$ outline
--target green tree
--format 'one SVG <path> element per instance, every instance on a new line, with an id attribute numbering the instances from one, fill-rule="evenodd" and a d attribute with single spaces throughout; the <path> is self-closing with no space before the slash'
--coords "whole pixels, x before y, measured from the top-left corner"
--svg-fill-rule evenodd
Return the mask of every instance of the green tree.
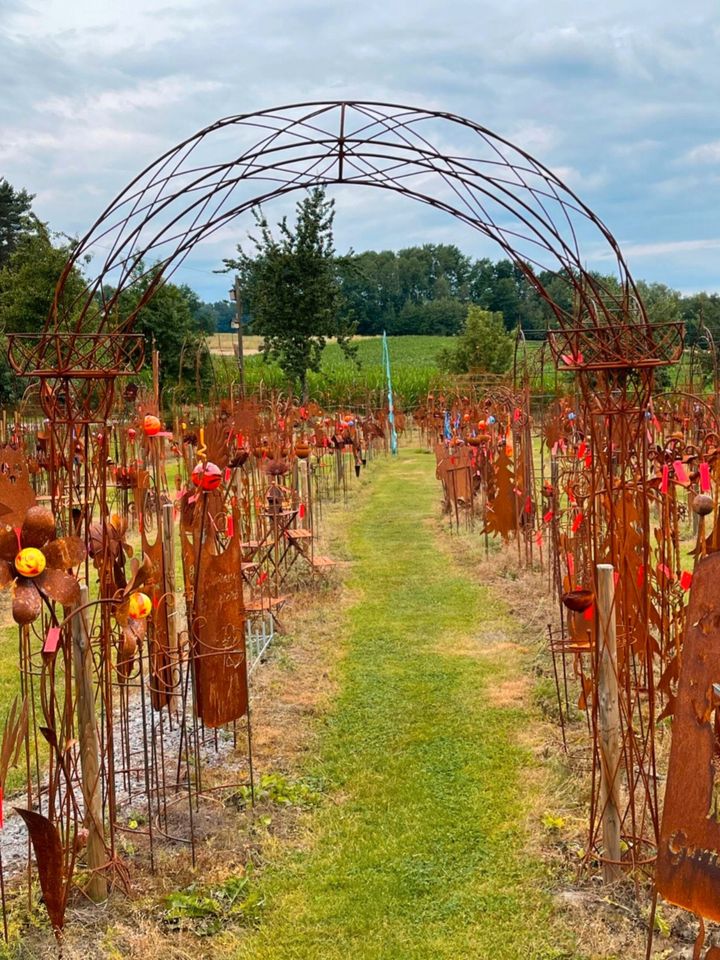
<path id="1" fill-rule="evenodd" d="M 430 335 L 449 336 L 458 334 L 462 329 L 467 313 L 467 305 L 450 297 L 418 303 L 406 302 L 399 315 L 387 325 L 387 333 L 391 335 Z"/>
<path id="2" fill-rule="evenodd" d="M 319 369 L 322 352 L 328 339 L 335 338 L 345 354 L 352 355 L 350 341 L 354 328 L 342 306 L 342 291 L 333 242 L 334 201 L 326 199 L 323 189 L 315 188 L 296 206 L 296 223 L 293 229 L 284 217 L 279 224 L 279 238 L 274 236 L 261 210 L 254 211 L 260 233 L 258 238 L 252 238 L 256 255 L 250 256 L 238 246 L 238 258 L 224 260 L 225 268 L 239 272 L 243 294 L 248 300 L 253 332 L 263 337 L 263 351 L 266 357 L 276 361 L 290 381 L 307 397 L 307 373 Z"/>
<path id="3" fill-rule="evenodd" d="M 29 234 L 34 233 L 39 225 L 37 219 L 32 212 L 31 206 L 34 196 L 23 190 L 15 190 L 6 179 L 0 177 L 0 269 L 5 267 L 21 240 Z"/>
<path id="4" fill-rule="evenodd" d="M 715 344 L 720 344 L 720 294 L 702 292 L 682 297 L 680 303 L 680 315 L 686 326 L 686 343 L 691 344 L 705 339 L 705 331 L 708 330 Z"/>
<path id="5" fill-rule="evenodd" d="M 643 301 L 650 321 L 658 324 L 678 322 L 682 319 L 681 306 L 682 297 L 679 292 L 662 283 L 654 282 L 649 283 L 641 280 L 636 285 L 639 293 Z"/>
<path id="6" fill-rule="evenodd" d="M 443 351 L 440 355 L 440 363 L 453 373 L 505 373 L 509 368 L 513 353 L 513 336 L 506 330 L 502 314 L 485 310 L 475 305 L 470 305 L 467 310 L 467 316 L 456 345 L 452 349 Z"/>
<path id="7" fill-rule="evenodd" d="M 58 246 L 54 245 L 52 236 L 44 225 L 38 224 L 36 231 L 20 238 L 13 252 L 0 272 L 0 325 L 4 332 L 38 332 L 43 329 L 52 304 L 57 283 L 72 250 L 72 242 L 66 242 Z M 73 302 L 82 294 L 85 287 L 85 279 L 76 267 L 68 277 L 64 288 L 63 301 L 71 312 Z"/>
<path id="8" fill-rule="evenodd" d="M 200 299 L 199 295 L 186 284 L 181 284 L 179 287 L 190 308 L 194 323 L 198 330 L 207 335 L 211 335 L 215 333 L 217 329 L 217 317 L 214 309 L 214 305 L 206 303 Z"/>
<path id="9" fill-rule="evenodd" d="M 337 261 L 343 299 L 343 314 L 357 324 L 357 332 L 363 335 L 377 335 L 390 330 L 402 303 L 399 289 L 398 258 L 394 251 L 366 251 L 359 254 L 351 254 Z"/>
<path id="10" fill-rule="evenodd" d="M 137 269 L 134 281 L 119 297 L 117 322 L 124 322 L 134 313 L 133 332 L 142 334 L 147 344 L 145 356 L 146 365 L 150 364 L 153 345 L 158 351 L 160 360 L 160 385 L 162 390 L 181 384 L 186 395 L 194 395 L 208 386 L 212 378 L 212 369 L 207 347 L 205 331 L 194 314 L 200 302 L 196 294 L 186 286 L 166 282 L 159 285 L 150 299 L 138 311 L 138 305 L 157 274 L 157 268 L 147 269 L 141 264 Z"/>
<path id="11" fill-rule="evenodd" d="M 44 225 L 36 223 L 34 232 L 29 232 L 18 237 L 13 251 L 0 271 L 0 402 L 13 402 L 27 385 L 13 374 L 6 360 L 7 352 L 6 333 L 37 333 L 43 330 L 51 308 L 57 283 L 72 249 L 72 242 L 66 242 L 58 246 L 54 245 L 52 236 Z M 68 305 L 69 310 L 85 289 L 85 279 L 76 267 L 67 278 L 61 303 Z"/>

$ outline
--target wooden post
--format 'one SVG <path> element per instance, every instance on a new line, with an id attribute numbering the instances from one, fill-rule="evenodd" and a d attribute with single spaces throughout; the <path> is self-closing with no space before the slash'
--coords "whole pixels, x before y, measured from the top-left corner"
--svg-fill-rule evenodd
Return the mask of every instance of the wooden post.
<path id="1" fill-rule="evenodd" d="M 177 710 L 181 676 L 180 667 L 180 654 L 178 640 L 176 610 L 176 576 L 175 569 L 176 559 L 174 535 L 174 516 L 172 503 L 164 503 L 162 507 L 162 542 L 163 564 L 165 575 L 163 588 L 168 634 L 168 643 L 171 661 L 171 690 L 169 700 L 169 710 Z"/>
<path id="2" fill-rule="evenodd" d="M 153 340 L 152 359 L 153 393 L 154 399 L 158 413 L 160 413 L 160 357 L 159 350 L 155 347 L 155 343 Z"/>
<path id="3" fill-rule="evenodd" d="M 245 399 L 244 353 L 243 332 L 243 309 L 240 279 L 236 276 L 234 284 L 234 298 L 236 306 L 237 340 L 237 352 L 239 383 L 239 393 L 241 401 Z"/>
<path id="4" fill-rule="evenodd" d="M 74 615 L 71 621 L 72 627 L 73 655 L 76 683 L 78 733 L 79 738 L 83 796 L 85 804 L 85 824 L 88 830 L 87 851 L 87 862 L 91 875 L 85 891 L 92 901 L 99 902 L 106 900 L 108 895 L 107 880 L 102 870 L 107 862 L 103 820 L 100 775 L 100 758 L 93 691 L 92 672 L 92 659 L 85 610 Z M 88 603 L 88 587 L 83 585 L 80 592 L 80 608 Z"/>
<path id="5" fill-rule="evenodd" d="M 598 648 L 598 687 L 599 745 L 601 761 L 600 801 L 604 855 L 607 861 L 603 866 L 604 881 L 609 884 L 623 876 L 619 863 L 621 856 L 621 828 L 619 771 L 621 756 L 621 738 L 617 670 L 617 652 L 614 567 L 610 564 L 597 564 Z"/>
<path id="6" fill-rule="evenodd" d="M 310 455 L 303 462 L 304 477 L 305 485 L 305 493 L 306 515 L 305 524 L 306 528 L 311 530 L 313 534 L 313 539 L 317 534 L 314 521 L 311 471 Z"/>

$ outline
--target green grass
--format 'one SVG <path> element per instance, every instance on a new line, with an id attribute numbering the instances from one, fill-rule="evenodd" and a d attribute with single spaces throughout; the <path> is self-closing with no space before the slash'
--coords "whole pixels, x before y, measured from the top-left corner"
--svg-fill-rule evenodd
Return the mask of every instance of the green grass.
<path id="1" fill-rule="evenodd" d="M 349 586 L 360 596 L 348 615 L 341 675 L 341 691 L 310 772 L 333 786 L 335 797 L 308 818 L 310 834 L 301 851 L 281 853 L 258 880 L 267 908 L 259 929 L 238 942 L 237 960 L 435 960 L 468 958 L 542 960 L 571 956 L 564 931 L 552 920 L 544 865 L 527 853 L 527 822 L 538 788 L 531 774 L 534 760 L 519 738 L 533 720 L 532 707 L 494 706 L 487 692 L 521 669 L 516 651 L 493 652 L 492 641 L 511 631 L 503 606 L 452 562 L 436 517 L 438 496 L 432 457 L 419 451 L 374 467 L 370 494 L 350 520 L 348 544 L 355 563 Z"/>
<path id="2" fill-rule="evenodd" d="M 0 738 L 13 700 L 17 695 L 19 707 L 21 701 L 20 692 L 19 661 L 19 642 L 17 625 L 0 627 Z M 6 795 L 10 795 L 25 783 L 25 755 L 23 750 L 18 768 L 10 768 L 5 786 Z M 41 747 L 44 756 L 47 752 L 44 742 Z M 39 699 L 36 694 L 36 708 L 39 708 Z"/>

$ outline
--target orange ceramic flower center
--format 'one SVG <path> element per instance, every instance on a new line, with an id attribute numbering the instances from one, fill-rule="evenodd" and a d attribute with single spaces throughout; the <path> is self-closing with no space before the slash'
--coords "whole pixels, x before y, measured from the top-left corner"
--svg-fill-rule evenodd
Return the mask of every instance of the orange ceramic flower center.
<path id="1" fill-rule="evenodd" d="M 143 422 L 143 427 L 144 431 L 147 436 L 154 436 L 161 432 L 162 424 L 158 417 L 151 415 L 146 415 Z"/>
<path id="2" fill-rule="evenodd" d="M 132 619 L 142 619 L 147 617 L 150 613 L 152 609 L 152 602 L 149 596 L 139 591 L 131 594 L 129 601 L 129 614 Z"/>
<path id="3" fill-rule="evenodd" d="M 31 578 L 39 576 L 45 569 L 46 565 L 46 559 L 43 553 L 39 549 L 32 547 L 28 547 L 20 550 L 15 559 L 15 568 L 20 575 Z"/>

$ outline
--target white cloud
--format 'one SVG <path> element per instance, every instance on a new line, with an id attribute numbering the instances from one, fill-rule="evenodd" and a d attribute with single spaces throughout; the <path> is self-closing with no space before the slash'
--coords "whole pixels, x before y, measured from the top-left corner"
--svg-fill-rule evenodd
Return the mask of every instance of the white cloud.
<path id="1" fill-rule="evenodd" d="M 698 145 L 690 150 L 685 154 L 683 159 L 692 164 L 712 164 L 720 162 L 720 140 L 714 141 Z"/>
<path id="2" fill-rule="evenodd" d="M 209 80 L 194 80 L 186 75 L 160 78 L 132 86 L 76 96 L 51 96 L 32 105 L 36 111 L 66 120 L 89 123 L 112 114 L 125 114 L 140 111 L 157 111 L 202 93 L 217 91 L 223 86 L 220 82 Z"/>
<path id="3" fill-rule="evenodd" d="M 621 247 L 626 255 L 634 258 L 643 257 L 651 257 L 672 254 L 685 254 L 703 251 L 720 249 L 720 238 L 707 238 L 703 239 L 684 240 L 644 243 L 626 243 Z"/>
<path id="4" fill-rule="evenodd" d="M 434 107 L 465 116 L 507 137 L 551 168 L 588 202 L 617 235 L 634 238 L 627 250 L 653 278 L 688 287 L 703 285 L 690 266 L 704 270 L 708 287 L 717 285 L 711 261 L 718 249 L 694 238 L 714 236 L 720 212 L 713 164 L 720 163 L 716 110 L 720 89 L 715 0 L 695 0 L 684 8 L 654 0 L 606 0 L 602 5 L 578 4 L 576 0 L 445 0 L 368 0 L 360 6 L 350 0 L 264 0 L 263 4 L 215 0 L 1 0 L 0 67 L 4 82 L 0 113 L 0 174 L 36 193 L 38 214 L 56 228 L 81 234 L 115 194 L 152 159 L 217 118 L 283 103 L 345 96 Z M 456 236 L 474 250 L 470 229 L 430 209 L 381 192 L 352 189 L 339 199 L 336 232 L 344 247 L 383 247 Z M 217 136 L 206 158 L 226 160 L 238 143 Z M 204 256 L 222 253 L 220 239 L 234 240 L 232 228 L 207 243 Z M 266 209 L 271 220 L 283 208 L 279 200 Z M 437 140 L 439 146 L 453 153 L 456 144 Z"/>

